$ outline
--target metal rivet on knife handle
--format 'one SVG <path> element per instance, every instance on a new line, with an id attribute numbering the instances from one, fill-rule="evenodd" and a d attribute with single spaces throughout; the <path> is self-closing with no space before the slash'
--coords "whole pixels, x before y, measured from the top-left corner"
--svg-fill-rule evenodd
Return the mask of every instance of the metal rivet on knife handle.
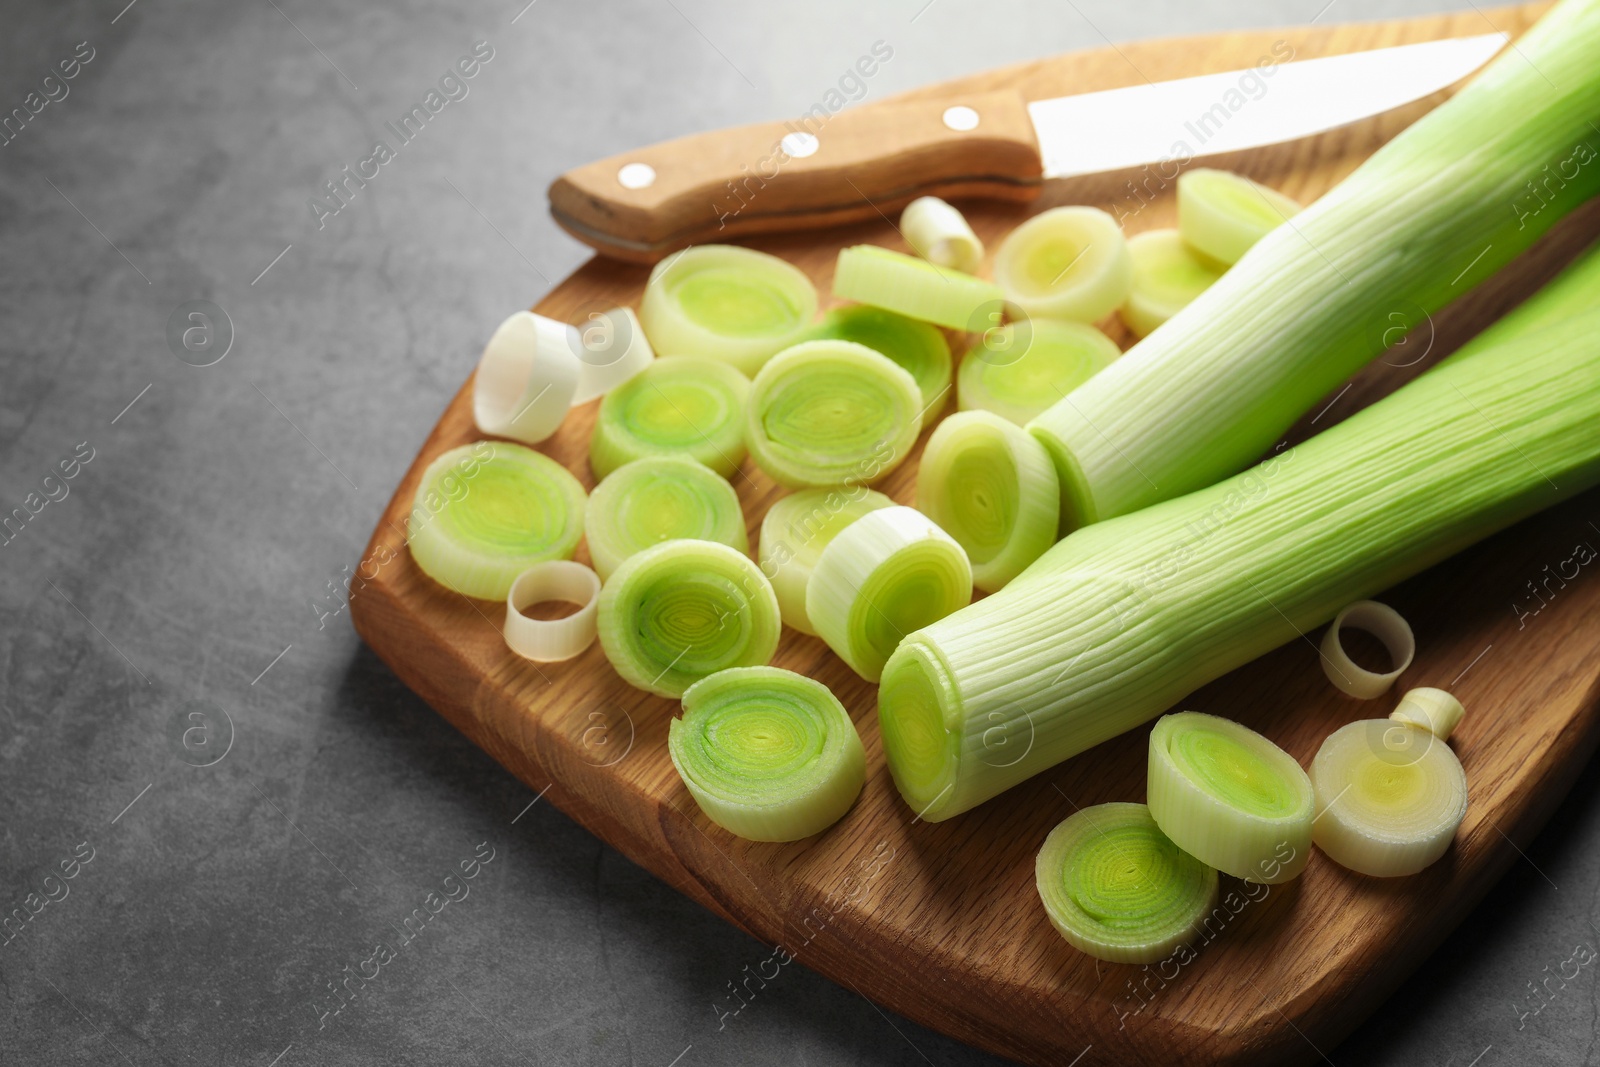
<path id="1" fill-rule="evenodd" d="M 980 117 L 978 113 L 970 107 L 963 105 L 958 105 L 946 109 L 942 117 L 944 125 L 952 130 L 960 132 L 972 130 L 979 125 Z"/>
<path id="2" fill-rule="evenodd" d="M 640 189 L 648 187 L 656 181 L 656 170 L 648 164 L 639 162 L 632 162 L 621 167 L 617 173 L 617 181 L 626 189 Z"/>

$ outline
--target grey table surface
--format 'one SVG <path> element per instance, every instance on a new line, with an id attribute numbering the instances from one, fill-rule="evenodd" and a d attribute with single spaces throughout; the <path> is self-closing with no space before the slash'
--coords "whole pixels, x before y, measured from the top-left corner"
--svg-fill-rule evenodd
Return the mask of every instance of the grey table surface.
<path id="1" fill-rule="evenodd" d="M 352 633 L 339 591 L 383 504 L 495 323 L 536 299 L 587 257 L 548 220 L 542 191 L 561 169 L 671 135 L 803 112 L 876 40 L 894 48 L 868 95 L 1105 41 L 1250 26 L 1373 18 L 1438 10 L 1429 0 L 1074 0 L 716 3 L 706 0 L 309 3 L 304 0 L 38 0 L 0 4 L 0 112 L 53 96 L 0 151 L 0 512 L 43 497 L 48 503 L 0 548 L 0 910 L 31 916 L 0 945 L 0 1064 L 680 1064 L 998 1063 L 796 967 L 735 1016 L 718 1016 L 731 982 L 769 950 L 692 904 L 585 832 L 470 745 L 397 680 Z M 1600 779 L 1588 771 L 1545 831 L 1479 909 L 1363 1028 L 1323 1056 L 1334 1064 L 1569 1064 L 1594 1061 L 1600 988 L 1592 971 L 1549 982 L 1598 933 Z M 442 112 L 339 212 L 318 222 L 307 201 L 477 44 L 492 55 Z M 332 989 L 434 891 L 456 898 L 336 1015 Z M 168 341 L 191 300 L 224 308 L 203 359 Z M 42 80 L 76 58 L 70 82 Z M 464 859 L 476 877 L 446 884 Z"/>

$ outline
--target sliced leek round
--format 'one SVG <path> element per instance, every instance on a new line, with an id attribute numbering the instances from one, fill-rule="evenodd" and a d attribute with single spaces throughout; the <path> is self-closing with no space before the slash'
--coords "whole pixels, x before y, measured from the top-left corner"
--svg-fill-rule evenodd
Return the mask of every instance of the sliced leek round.
<path id="1" fill-rule="evenodd" d="M 918 469 L 917 508 L 962 546 L 971 564 L 973 585 L 990 593 L 999 590 L 1055 543 L 1059 513 L 1058 484 L 1054 466 L 1043 445 L 1022 428 L 988 411 L 962 411 L 943 420 L 928 439 Z"/>
<path id="2" fill-rule="evenodd" d="M 1373 699 L 1384 694 L 1411 663 L 1415 652 L 1414 634 L 1405 619 L 1391 607 L 1375 601 L 1360 601 L 1347 606 L 1338 613 L 1325 633 L 1320 646 L 1320 659 L 1325 675 L 1340 691 L 1359 699 Z M 1356 664 L 1343 647 L 1340 633 L 1347 627 L 1363 630 L 1378 638 L 1384 645 L 1395 665 L 1387 672 L 1370 671 Z"/>
<path id="3" fill-rule="evenodd" d="M 575 477 L 551 458 L 519 444 L 481 441 L 442 453 L 427 467 L 418 486 L 408 522 L 408 542 L 412 556 L 422 570 L 441 585 L 468 596 L 491 600 L 505 600 L 517 575 L 544 560 L 570 559 L 583 532 L 585 492 Z"/>
<path id="4" fill-rule="evenodd" d="M 844 528 L 821 552 L 806 588 L 806 614 L 819 635 L 862 679 L 877 682 L 890 655 L 903 637 L 969 604 L 972 597 L 972 572 L 962 547 L 921 512 L 900 505 L 870 512 Z"/>
<path id="5" fill-rule="evenodd" d="M 1139 337 L 1144 337 L 1180 311 L 1220 278 L 1224 268 L 1203 258 L 1190 249 L 1175 229 L 1161 229 L 1142 232 L 1129 239 L 1128 246 L 1133 265 L 1131 288 L 1119 313 L 1125 324 Z"/>
<path id="6" fill-rule="evenodd" d="M 514 579 L 507 598 L 507 609 L 502 630 L 507 646 L 516 654 L 537 662 L 558 662 L 573 658 L 591 645 L 597 636 L 597 604 L 601 586 L 600 578 L 591 568 L 570 560 L 548 560 L 534 565 Z M 537 603 L 563 602 L 577 606 L 577 610 L 561 617 L 549 619 L 532 618 L 522 612 Z"/>
<path id="7" fill-rule="evenodd" d="M 1184 241 L 1195 250 L 1225 267 L 1236 263 L 1261 237 L 1301 210 L 1301 205 L 1278 191 L 1231 172 L 1207 168 L 1196 168 L 1184 172 L 1177 180 L 1178 229 Z"/>
<path id="8" fill-rule="evenodd" d="M 1379 878 L 1418 873 L 1444 855 L 1465 815 L 1468 802 L 1467 781 L 1459 760 L 1447 744 L 1424 727 L 1392 719 L 1351 722 L 1328 736 L 1313 760 L 1310 771 L 1319 810 L 1313 827 L 1313 840 L 1331 859 L 1352 870 Z"/>
<path id="9" fill-rule="evenodd" d="M 842 340 L 861 344 L 885 356 L 910 373 L 917 383 L 922 399 L 922 424 L 924 428 L 937 419 L 951 386 L 952 362 L 950 347 L 943 332 L 929 323 L 865 304 L 857 304 L 834 309 L 806 336 L 806 340 Z"/>
<path id="10" fill-rule="evenodd" d="M 1429 687 L 1418 687 L 1407 691 L 1396 708 L 1390 715 L 1391 719 L 1412 724 L 1428 730 L 1441 740 L 1447 741 L 1464 716 L 1464 709 L 1458 699 L 1446 691 Z"/>
<path id="11" fill-rule="evenodd" d="M 984 248 L 961 212 L 942 199 L 926 196 L 915 199 L 907 205 L 902 214 L 900 224 L 901 233 L 919 256 L 940 267 L 976 274 L 982 263 Z"/>
<path id="12" fill-rule="evenodd" d="M 1106 803 L 1079 810 L 1052 829 L 1036 858 L 1036 885 L 1050 921 L 1066 941 L 1098 959 L 1119 963 L 1146 964 L 1163 960 L 1189 939 L 1215 906 L 1219 884 L 1217 872 L 1185 852 L 1164 835 L 1143 803 Z"/>
<path id="13" fill-rule="evenodd" d="M 776 600 L 768 580 L 746 555 L 728 546 L 708 541 L 672 540 L 650 547 L 624 560 L 603 587 L 598 608 L 598 629 L 601 645 L 617 673 L 632 686 L 660 695 L 678 697 L 697 680 L 728 668 L 765 665 L 775 652 L 781 626 Z"/>
<path id="14" fill-rule="evenodd" d="M 1149 810 L 1162 830 L 1184 851 L 1223 872 L 1249 881 L 1272 884 L 1288 881 L 1300 873 L 1309 857 L 1314 811 L 1313 789 L 1305 772 L 1293 758 L 1264 737 L 1231 720 L 1191 711 L 1162 716 L 1150 734 L 1147 789 Z"/>
<path id="15" fill-rule="evenodd" d="M 965 355 L 958 376 L 958 405 L 963 411 L 977 409 L 994 413 L 1023 426 L 1122 355 L 1116 343 L 1095 327 L 1083 323 L 1044 319 L 1030 319 L 986 331 L 981 342 Z"/>
<path id="16" fill-rule="evenodd" d="M 792 488 L 867 483 L 886 475 L 907 457 L 921 428 L 921 394 L 911 373 L 866 346 L 845 341 L 808 341 L 785 350 L 767 363 L 753 381 L 746 410 L 745 442 L 756 463 L 779 484 Z"/>
<path id="17" fill-rule="evenodd" d="M 909 317 L 954 329 L 981 331 L 999 314 L 1005 300 L 1001 289 L 993 284 L 953 269 L 943 268 L 921 259 L 876 246 L 860 245 L 842 249 L 837 260 L 833 291 L 836 296 L 893 311 Z"/>
<path id="18" fill-rule="evenodd" d="M 684 538 L 719 542 L 746 553 L 749 547 L 746 526 L 736 491 L 724 478 L 697 461 L 681 456 L 655 456 L 628 462 L 607 476 L 589 496 L 584 529 L 596 572 L 606 580 L 627 557 L 663 541 Z"/>
<path id="19" fill-rule="evenodd" d="M 1033 317 L 1055 318 L 1088 323 L 1103 319 L 1127 299 L 1133 271 L 1128 242 L 1115 218 L 1095 207 L 1073 206 L 1050 209 L 1031 218 L 1010 232 L 997 249 L 993 275 L 1007 299 Z"/>
<path id="20" fill-rule="evenodd" d="M 772 255 L 729 244 L 689 247 L 661 261 L 651 272 L 639 309 L 639 319 L 658 356 L 703 356 L 727 362 L 751 377 L 771 355 L 795 343 L 812 322 L 818 298 L 811 280 L 796 267 Z"/>
<path id="21" fill-rule="evenodd" d="M 577 389 L 572 401 L 574 405 L 585 403 L 609 392 L 649 366 L 656 356 L 634 312 L 624 306 L 601 313 L 591 314 L 587 321 L 576 327 L 572 335 L 578 343 L 579 372 Z"/>
<path id="22" fill-rule="evenodd" d="M 521 310 L 508 317 L 494 332 L 481 355 L 473 380 L 473 418 L 480 431 L 530 444 L 542 443 L 558 429 L 577 396 L 581 372 L 578 333 L 571 325 Z"/>
<path id="23" fill-rule="evenodd" d="M 773 585 L 783 622 L 802 633 L 816 635 L 806 613 L 806 588 L 820 554 L 840 531 L 867 513 L 894 505 L 892 500 L 883 494 L 858 485 L 801 490 L 778 499 L 769 509 L 762 523 L 759 542 L 761 568 Z"/>
<path id="24" fill-rule="evenodd" d="M 590 440 L 590 465 L 597 479 L 603 479 L 626 462 L 654 455 L 677 455 L 695 459 L 725 477 L 731 477 L 747 455 L 744 440 L 745 405 L 751 383 L 739 371 L 721 361 L 692 357 L 659 358 L 604 396 Z"/>
<path id="25" fill-rule="evenodd" d="M 742 838 L 782 843 L 807 838 L 831 826 L 849 810 L 865 783 L 865 754 L 859 735 L 845 708 L 822 683 L 780 668 L 759 666 L 724 670 L 696 682 L 682 695 L 683 716 L 668 723 L 668 752 L 677 772 L 702 811 L 715 823 Z"/>

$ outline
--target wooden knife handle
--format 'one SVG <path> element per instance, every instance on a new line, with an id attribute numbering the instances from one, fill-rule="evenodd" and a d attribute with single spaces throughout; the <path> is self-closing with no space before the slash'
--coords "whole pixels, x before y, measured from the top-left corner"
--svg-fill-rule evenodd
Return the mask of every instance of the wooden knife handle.
<path id="1" fill-rule="evenodd" d="M 1030 200 L 1042 189 L 1042 161 L 1024 99 L 1012 90 L 866 105 L 826 116 L 820 108 L 798 119 L 696 134 L 589 164 L 558 177 L 548 191 L 553 217 L 569 232 L 606 255 L 649 264 L 686 245 L 729 241 L 750 234 L 821 227 L 883 216 L 893 219 L 907 202 L 922 195 Z"/>

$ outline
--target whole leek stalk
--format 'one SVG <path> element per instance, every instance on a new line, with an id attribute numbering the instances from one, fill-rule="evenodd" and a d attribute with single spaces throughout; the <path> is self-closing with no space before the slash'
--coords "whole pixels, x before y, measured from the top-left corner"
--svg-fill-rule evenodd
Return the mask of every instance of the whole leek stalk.
<path id="1" fill-rule="evenodd" d="M 1494 273 L 1568 212 L 1600 190 L 1600 0 L 1564 0 L 1456 95 L 1405 130 L 1320 200 L 1261 239 L 1222 279 L 1107 369 L 1040 414 L 1029 426 L 1050 451 L 1060 474 L 1063 532 L 1203 488 L 1259 460 L 1302 413 L 1430 314 Z"/>
<path id="2" fill-rule="evenodd" d="M 1370 596 L 1516 521 L 1600 482 L 1600 251 L 1593 251 L 1505 319 L 1428 373 L 1312 440 L 1210 488 L 1081 530 L 1065 538 L 998 593 L 907 636 L 886 664 L 879 694 L 879 719 L 890 770 L 907 802 L 927 820 L 946 819 L 1079 752 L 1155 717 L 1192 690 L 1333 618 L 1340 606 Z"/>

